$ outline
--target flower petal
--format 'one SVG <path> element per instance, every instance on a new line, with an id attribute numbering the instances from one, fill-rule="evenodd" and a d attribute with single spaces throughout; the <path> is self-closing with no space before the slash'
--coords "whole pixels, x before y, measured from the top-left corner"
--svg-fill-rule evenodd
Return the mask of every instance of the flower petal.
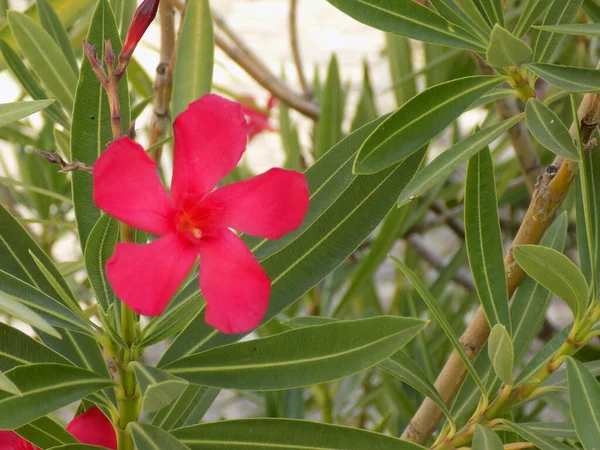
<path id="1" fill-rule="evenodd" d="M 95 407 L 74 418 L 65 429 L 79 441 L 84 444 L 99 446 L 108 448 L 112 450 L 117 450 L 117 439 L 114 427 L 110 421 L 99 408 Z"/>
<path id="2" fill-rule="evenodd" d="M 245 150 L 247 140 L 246 135 L 246 124 L 240 105 L 216 95 L 204 95 L 200 100 L 190 104 L 189 108 L 178 116 L 174 124 L 175 143 L 173 176 L 171 190 L 177 204 L 186 195 L 200 198 L 216 186 L 219 181 L 235 168 Z"/>
<path id="3" fill-rule="evenodd" d="M 199 243 L 201 263 L 200 276 L 200 288 L 207 303 L 206 312 L 206 323 L 226 333 L 245 333 L 256 327 L 261 321 L 267 309 L 271 286 L 270 281 L 264 270 L 240 238 L 228 229 L 224 229 L 216 236 L 209 239 L 204 239 Z"/>
<path id="4" fill-rule="evenodd" d="M 247 180 L 222 187 L 209 194 L 203 202 L 219 212 L 219 220 L 224 226 L 233 228 L 242 232 L 271 239 L 277 239 L 300 226 L 308 209 L 309 199 L 308 185 L 304 174 L 294 171 L 275 168 L 262 174 Z"/>
<path id="5" fill-rule="evenodd" d="M 149 316 L 160 315 L 187 275 L 198 256 L 198 249 L 179 238 L 177 234 L 173 233 L 147 244 L 119 243 L 113 255 L 107 262 L 107 277 L 117 296 L 137 313 Z"/>
<path id="6" fill-rule="evenodd" d="M 161 183 L 157 173 L 157 164 L 150 159 L 142 147 L 129 138 L 125 137 L 113 142 L 95 163 L 93 171 L 94 185 L 94 201 L 99 208 L 123 222 L 140 229 L 159 235 L 169 234 L 174 228 L 173 218 L 175 210 L 173 202 Z"/>
<path id="7" fill-rule="evenodd" d="M 0 450 L 40 450 L 36 447 L 35 447 L 30 443 L 25 440 L 13 431 L 0 431 Z"/>

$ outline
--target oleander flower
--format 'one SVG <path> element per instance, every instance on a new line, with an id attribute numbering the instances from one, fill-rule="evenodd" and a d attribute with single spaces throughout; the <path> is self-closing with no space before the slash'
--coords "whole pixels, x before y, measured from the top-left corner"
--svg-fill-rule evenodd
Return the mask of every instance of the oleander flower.
<path id="1" fill-rule="evenodd" d="M 251 141 L 254 137 L 263 132 L 272 131 L 277 131 L 277 129 L 270 124 L 270 113 L 277 103 L 277 100 L 274 96 L 270 96 L 266 106 L 265 110 L 258 109 L 247 104 L 242 104 L 242 109 L 246 117 L 248 140 Z M 250 103 L 255 104 L 255 100 L 253 96 L 245 96 L 244 98 Z"/>
<path id="2" fill-rule="evenodd" d="M 103 447 L 113 450 L 117 450 L 117 437 L 113 426 L 109 419 L 105 416 L 99 408 L 95 407 L 75 417 L 65 429 L 81 443 Z M 39 450 L 39 449 L 12 431 L 0 431 L 0 450 Z"/>
<path id="3" fill-rule="evenodd" d="M 157 172 L 157 165 L 147 155 L 142 147 L 126 137 L 112 143 L 94 165 L 94 198 L 98 207 L 130 226 L 161 236 L 149 244 L 119 243 L 107 264 L 107 277 L 118 297 L 137 313 L 152 316 L 160 315 L 200 255 L 200 288 L 207 303 L 205 316 L 207 323 L 226 333 L 244 333 L 257 326 L 266 312 L 271 286 L 268 276 L 242 240 L 230 229 L 270 239 L 277 239 L 300 226 L 308 208 L 309 194 L 305 176 L 298 172 L 275 168 L 253 178 L 214 189 L 218 182 L 235 168 L 246 148 L 247 138 L 246 122 L 240 105 L 216 95 L 207 95 L 193 103 L 174 122 L 174 165 L 170 196 L 161 184 Z"/>

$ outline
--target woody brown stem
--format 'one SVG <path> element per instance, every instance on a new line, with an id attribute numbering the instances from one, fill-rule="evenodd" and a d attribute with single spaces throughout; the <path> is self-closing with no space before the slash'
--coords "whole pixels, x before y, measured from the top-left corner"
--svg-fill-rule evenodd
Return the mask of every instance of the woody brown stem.
<path id="1" fill-rule="evenodd" d="M 154 112 L 150 126 L 149 147 L 155 146 L 165 138 L 170 121 L 170 116 L 169 105 L 171 100 L 172 90 L 172 78 L 174 57 L 176 45 L 175 18 L 175 10 L 171 0 L 164 0 L 160 3 L 159 10 L 161 33 L 160 60 L 156 70 L 156 76 L 154 86 L 154 98 L 153 102 Z M 150 157 L 155 161 L 159 162 L 162 151 L 162 145 L 159 145 L 150 152 Z"/>
<path id="2" fill-rule="evenodd" d="M 552 222 L 558 209 L 562 204 L 577 173 L 579 166 L 577 162 L 557 157 L 549 170 L 539 177 L 530 205 L 517 234 L 504 260 L 506 274 L 509 300 L 511 298 L 525 273 L 516 263 L 512 255 L 515 246 L 525 244 L 537 244 Z M 423 445 L 433 433 L 442 417 L 442 412 L 431 400 L 425 399 L 403 433 L 401 438 Z M 466 370 L 456 351 L 454 350 L 435 382 L 435 387 L 448 405 L 454 399 L 467 374 Z M 586 94 L 578 110 L 579 124 L 573 124 L 570 131 L 574 139 L 577 135 L 577 126 L 579 126 L 583 143 L 588 146 L 597 125 L 600 108 L 600 94 Z M 482 308 L 479 308 L 473 319 L 461 337 L 461 344 L 471 359 L 475 358 L 488 338 L 490 328 Z"/>
<path id="3" fill-rule="evenodd" d="M 289 25 L 290 41 L 293 58 L 297 73 L 299 83 L 306 98 L 312 98 L 312 92 L 304 72 L 303 63 L 300 52 L 298 34 L 297 20 L 298 0 L 290 0 Z"/>

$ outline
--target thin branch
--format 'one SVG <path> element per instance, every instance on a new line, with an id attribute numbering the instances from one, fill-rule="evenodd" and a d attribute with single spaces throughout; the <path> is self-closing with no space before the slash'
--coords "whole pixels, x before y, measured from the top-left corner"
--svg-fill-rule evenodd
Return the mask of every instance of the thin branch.
<path id="1" fill-rule="evenodd" d="M 530 135 L 524 122 L 521 121 L 517 124 L 509 129 L 508 134 L 518 160 L 530 194 L 533 194 L 538 177 L 543 171 L 542 167 L 532 142 Z M 496 101 L 496 106 L 498 113 L 503 121 L 521 113 L 513 96 Z"/>
<path id="2" fill-rule="evenodd" d="M 45 159 L 49 162 L 53 164 L 59 165 L 61 168 L 60 172 L 64 173 L 76 171 L 81 171 L 85 172 L 92 173 L 93 169 L 92 166 L 82 163 L 76 160 L 71 161 L 73 162 L 68 162 L 61 158 L 57 153 L 53 152 L 44 151 L 39 149 L 35 149 L 36 153 L 40 156 Z"/>
<path id="3" fill-rule="evenodd" d="M 290 42 L 291 46 L 292 54 L 297 73 L 298 79 L 306 98 L 312 98 L 312 90 L 306 78 L 303 66 L 303 59 L 302 61 L 299 45 L 297 21 L 298 0 L 290 0 L 289 23 Z"/>
<path id="4" fill-rule="evenodd" d="M 557 157 L 549 168 L 539 178 L 530 205 L 517 234 L 505 258 L 505 266 L 509 300 L 513 295 L 524 275 L 523 271 L 516 263 L 512 255 L 515 246 L 525 244 L 537 244 L 554 219 L 556 213 L 562 204 L 577 173 L 579 166 L 577 162 Z M 432 435 L 443 415 L 438 406 L 427 398 L 421 405 L 402 435 L 403 439 L 422 444 Z M 450 405 L 468 373 L 457 353 L 454 350 L 435 382 L 435 386 L 446 403 Z M 588 146 L 592 139 L 592 134 L 597 126 L 600 107 L 600 94 L 586 94 L 579 108 L 578 114 L 580 122 L 571 127 L 571 134 L 575 139 L 578 125 L 580 129 L 583 143 Z M 471 358 L 475 358 L 488 338 L 490 328 L 482 308 L 479 308 L 473 319 L 461 337 L 461 343 Z"/>

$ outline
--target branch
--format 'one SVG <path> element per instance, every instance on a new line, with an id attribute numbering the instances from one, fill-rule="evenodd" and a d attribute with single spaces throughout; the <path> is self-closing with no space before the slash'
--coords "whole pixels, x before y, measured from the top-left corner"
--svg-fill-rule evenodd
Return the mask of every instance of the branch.
<path id="1" fill-rule="evenodd" d="M 290 0 L 289 25 L 290 41 L 294 63 L 296 68 L 298 79 L 306 98 L 312 98 L 312 91 L 308 83 L 304 72 L 302 59 L 300 53 L 297 24 L 297 9 L 298 0 Z"/>
<path id="2" fill-rule="evenodd" d="M 512 255 L 515 246 L 525 244 L 537 244 L 554 219 L 556 213 L 562 204 L 577 173 L 579 166 L 577 162 L 557 157 L 552 164 L 538 180 L 530 205 L 519 230 L 505 258 L 505 266 L 509 299 L 511 298 L 525 273 L 516 263 Z M 402 435 L 403 439 L 421 444 L 425 443 L 435 430 L 442 416 L 440 409 L 430 399 L 425 399 Z M 457 353 L 454 350 L 435 382 L 435 386 L 446 403 L 450 405 L 468 373 Z M 583 144 L 587 147 L 592 140 L 591 136 L 597 126 L 600 107 L 600 94 L 586 94 L 578 110 L 579 124 L 573 124 L 570 131 L 574 139 L 577 135 L 577 126 L 580 127 Z M 475 358 L 488 338 L 490 327 L 481 306 L 461 337 L 461 342 L 471 359 Z"/>
<path id="3" fill-rule="evenodd" d="M 87 165 L 76 160 L 74 160 L 70 163 L 62 159 L 57 153 L 53 152 L 44 151 L 39 149 L 35 149 L 36 153 L 40 156 L 45 159 L 50 163 L 59 165 L 61 168 L 60 172 L 64 173 L 76 171 L 81 171 L 85 172 L 92 173 L 93 169 L 92 166 Z"/>

